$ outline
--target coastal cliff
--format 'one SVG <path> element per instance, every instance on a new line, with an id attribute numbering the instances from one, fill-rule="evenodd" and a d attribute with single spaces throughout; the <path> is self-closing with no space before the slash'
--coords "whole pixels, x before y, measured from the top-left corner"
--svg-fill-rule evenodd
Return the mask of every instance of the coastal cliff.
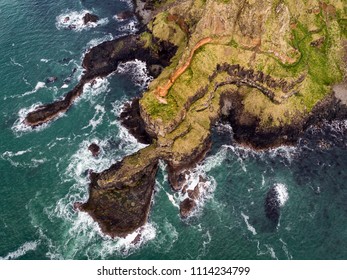
<path id="1" fill-rule="evenodd" d="M 144 22 L 140 33 L 103 43 L 91 49 L 84 58 L 83 65 L 86 71 L 78 85 L 61 100 L 43 106 L 28 114 L 25 121 L 28 125 L 36 126 L 55 118 L 62 112 L 66 112 L 78 96 L 83 93 L 83 86 L 97 77 L 105 76 L 115 71 L 120 62 L 136 59 L 144 60 L 155 78 L 141 98 L 134 100 L 121 117 L 123 123 L 138 140 L 149 145 L 135 154 L 129 156 L 99 174 L 92 173 L 88 201 L 78 206 L 79 210 L 88 212 L 98 223 L 103 232 L 113 237 L 127 235 L 143 225 L 148 219 L 159 160 L 166 162 L 172 189 L 187 194 L 181 204 L 181 215 L 184 219 L 191 214 L 203 192 L 197 187 L 205 180 L 201 177 L 195 189 L 187 193 L 186 186 L 187 171 L 204 158 L 211 145 L 211 128 L 219 119 L 232 125 L 235 139 L 241 144 L 260 149 L 295 143 L 308 126 L 316 125 L 324 120 L 343 119 L 347 117 L 346 98 L 347 92 L 344 86 L 334 91 L 332 86 L 346 83 L 347 23 L 347 10 L 343 0 L 335 0 L 328 3 L 314 0 L 302 1 L 246 0 L 240 1 L 214 0 L 156 1 L 137 2 L 137 12 Z"/>

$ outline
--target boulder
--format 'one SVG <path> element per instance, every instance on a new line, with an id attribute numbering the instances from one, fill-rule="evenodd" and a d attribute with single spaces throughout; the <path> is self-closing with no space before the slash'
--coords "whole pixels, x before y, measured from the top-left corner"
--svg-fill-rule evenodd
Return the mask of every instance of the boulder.
<path id="1" fill-rule="evenodd" d="M 185 200 L 180 203 L 180 214 L 182 218 L 186 218 L 189 217 L 194 209 L 195 209 L 196 205 L 197 205 L 195 201 L 190 199 L 191 198 L 186 198 Z"/>
<path id="2" fill-rule="evenodd" d="M 97 144 L 93 143 L 90 145 L 89 145 L 88 149 L 92 154 L 95 158 L 96 157 L 100 154 L 100 148 Z"/>

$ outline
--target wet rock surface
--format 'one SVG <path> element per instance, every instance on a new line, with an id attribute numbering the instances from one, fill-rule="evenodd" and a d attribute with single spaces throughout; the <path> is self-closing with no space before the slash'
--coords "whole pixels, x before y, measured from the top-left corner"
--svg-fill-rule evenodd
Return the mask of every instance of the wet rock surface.
<path id="1" fill-rule="evenodd" d="M 89 145 L 88 150 L 91 152 L 94 157 L 98 157 L 100 153 L 100 147 L 95 143 L 93 143 Z"/>
<path id="2" fill-rule="evenodd" d="M 96 15 L 88 13 L 87 13 L 83 16 L 83 20 L 85 25 L 89 23 L 89 22 L 96 23 L 99 19 L 100 18 Z"/>

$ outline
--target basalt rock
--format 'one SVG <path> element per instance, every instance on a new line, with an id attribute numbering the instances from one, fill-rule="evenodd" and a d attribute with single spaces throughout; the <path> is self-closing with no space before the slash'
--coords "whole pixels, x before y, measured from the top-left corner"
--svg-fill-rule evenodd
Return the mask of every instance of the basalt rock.
<path id="1" fill-rule="evenodd" d="M 189 198 L 186 198 L 185 200 L 180 203 L 180 214 L 182 218 L 188 218 L 192 213 L 192 212 L 196 207 L 197 206 L 195 201 Z"/>
<path id="2" fill-rule="evenodd" d="M 95 143 L 93 143 L 89 145 L 88 149 L 92 154 L 94 157 L 98 157 L 98 156 L 100 153 L 100 147 Z"/>
<path id="3" fill-rule="evenodd" d="M 138 35 L 132 35 L 115 40 L 105 42 L 91 49 L 85 56 L 83 60 L 83 67 L 85 68 L 85 72 L 80 81 L 71 91 L 69 91 L 63 99 L 38 107 L 27 115 L 24 121 L 27 125 L 34 127 L 45 123 L 56 118 L 59 114 L 67 111 L 73 103 L 75 99 L 83 93 L 83 88 L 86 83 L 93 82 L 94 79 L 98 77 L 104 77 L 115 71 L 117 68 L 119 63 L 136 59 L 144 61 L 149 65 L 158 65 L 167 66 L 171 58 L 175 53 L 178 48 L 169 43 L 156 40 L 153 41 L 157 46 L 155 52 L 153 49 L 145 48 L 144 47 L 143 43 Z"/>
<path id="4" fill-rule="evenodd" d="M 100 18 L 96 15 L 88 13 L 87 13 L 83 16 L 83 20 L 85 25 L 89 23 L 90 22 L 96 23 L 99 19 Z"/>
<path id="5" fill-rule="evenodd" d="M 120 115 L 120 120 L 122 125 L 127 128 L 132 135 L 140 142 L 144 144 L 150 144 L 154 141 L 152 141 L 152 137 L 149 135 L 145 129 L 145 124 L 142 118 L 141 118 L 139 106 L 139 98 L 135 98 L 131 103 L 126 103 L 124 108 L 121 114 Z"/>
<path id="6" fill-rule="evenodd" d="M 115 16 L 117 19 L 123 21 L 121 20 L 126 20 L 134 16 L 134 13 L 130 11 L 123 11 L 121 12 L 116 14 L 116 16 Z"/>
<path id="7" fill-rule="evenodd" d="M 87 202 L 79 206 L 80 210 L 89 213 L 99 225 L 103 232 L 113 237 L 119 236 L 123 237 L 139 228 L 145 224 L 147 220 L 153 194 L 155 181 L 155 176 L 158 168 L 158 164 L 157 160 L 147 162 L 139 169 L 129 171 L 125 173 L 124 160 L 112 166 L 107 170 L 101 173 L 94 173 L 91 179 L 89 190 L 89 197 Z M 110 174 L 117 176 L 117 180 L 108 181 Z M 123 175 L 128 174 L 128 176 Z"/>

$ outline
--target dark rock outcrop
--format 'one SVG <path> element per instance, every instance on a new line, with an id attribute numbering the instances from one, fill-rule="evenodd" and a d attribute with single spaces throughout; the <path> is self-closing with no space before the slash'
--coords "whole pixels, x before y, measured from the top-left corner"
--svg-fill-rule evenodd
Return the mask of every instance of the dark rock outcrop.
<path id="1" fill-rule="evenodd" d="M 120 62 L 125 62 L 131 60 L 138 59 L 144 61 L 149 65 L 158 65 L 167 66 L 169 63 L 171 58 L 175 53 L 178 48 L 169 43 L 156 40 L 152 43 L 156 45 L 155 51 L 151 48 L 144 48 L 143 43 L 138 35 L 132 35 L 111 41 L 105 42 L 91 49 L 85 56 L 83 62 L 83 66 L 86 70 L 80 81 L 62 100 L 58 100 L 49 104 L 43 105 L 38 107 L 32 112 L 28 113 L 24 121 L 28 125 L 34 127 L 47 122 L 57 117 L 59 114 L 67 111 L 73 103 L 75 99 L 83 93 L 83 88 L 86 83 L 91 82 L 98 77 L 103 77 L 108 75 L 116 70 Z"/>
<path id="2" fill-rule="evenodd" d="M 119 236 L 123 237 L 141 227 L 146 223 L 151 204 L 155 181 L 155 176 L 158 168 L 158 164 L 157 160 L 147 162 L 142 168 L 135 171 L 130 170 L 127 177 L 124 173 L 124 160 L 116 164 L 99 174 L 95 173 L 91 175 L 91 181 L 89 189 L 89 197 L 87 202 L 79 206 L 80 210 L 89 213 L 98 224 L 103 232 L 113 237 Z M 118 179 L 114 182 L 113 180 L 108 183 L 100 183 L 107 180 L 110 174 L 116 174 Z M 117 176 L 118 172 L 120 176 Z"/>
<path id="3" fill-rule="evenodd" d="M 98 156 L 100 153 L 100 147 L 95 143 L 93 143 L 89 145 L 88 149 L 92 154 L 94 157 L 98 157 Z"/>
<path id="4" fill-rule="evenodd" d="M 126 20 L 134 16 L 134 13 L 130 11 L 123 11 L 119 13 L 118 13 L 115 15 L 116 19 L 117 19 L 121 21 Z"/>
<path id="5" fill-rule="evenodd" d="M 89 23 L 90 22 L 96 23 L 99 19 L 100 18 L 96 15 L 88 13 L 87 13 L 83 16 L 83 20 L 85 25 Z"/>
<path id="6" fill-rule="evenodd" d="M 181 202 L 180 205 L 180 214 L 182 218 L 188 218 L 191 214 L 192 212 L 196 207 L 197 206 L 195 201 L 189 198 L 187 198 Z"/>

